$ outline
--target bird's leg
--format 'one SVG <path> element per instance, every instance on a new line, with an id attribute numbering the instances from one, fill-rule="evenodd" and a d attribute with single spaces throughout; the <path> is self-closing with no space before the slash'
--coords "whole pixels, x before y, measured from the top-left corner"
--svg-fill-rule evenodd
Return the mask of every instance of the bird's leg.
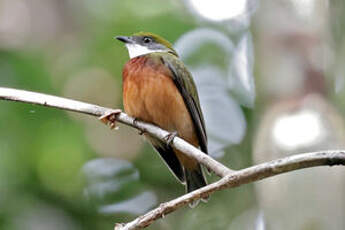
<path id="1" fill-rule="evenodd" d="M 167 141 L 167 145 L 170 145 L 175 137 L 179 134 L 178 133 L 177 131 L 174 131 L 170 133 L 163 138 Z"/>
<path id="2" fill-rule="evenodd" d="M 137 126 L 137 122 L 140 121 L 138 118 L 134 118 L 133 123 L 136 127 Z"/>
<path id="3" fill-rule="evenodd" d="M 115 109 L 117 110 L 111 110 L 107 112 L 103 115 L 98 118 L 100 121 L 107 125 L 110 125 L 111 130 L 112 129 L 116 128 L 116 118 L 122 111 L 119 109 Z"/>

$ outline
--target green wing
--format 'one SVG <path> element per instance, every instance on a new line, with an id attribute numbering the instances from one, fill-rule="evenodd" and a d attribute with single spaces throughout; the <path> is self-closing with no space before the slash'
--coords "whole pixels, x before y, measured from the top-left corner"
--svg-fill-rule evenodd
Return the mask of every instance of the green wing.
<path id="1" fill-rule="evenodd" d="M 208 153 L 207 144 L 207 138 L 204 119 L 200 105 L 197 89 L 191 74 L 187 69 L 181 60 L 180 60 L 175 56 L 170 54 L 162 55 L 161 60 L 169 69 L 171 72 L 171 76 L 175 84 L 182 96 L 189 112 L 191 116 L 194 126 L 196 130 L 199 143 L 201 150 L 207 154 Z"/>

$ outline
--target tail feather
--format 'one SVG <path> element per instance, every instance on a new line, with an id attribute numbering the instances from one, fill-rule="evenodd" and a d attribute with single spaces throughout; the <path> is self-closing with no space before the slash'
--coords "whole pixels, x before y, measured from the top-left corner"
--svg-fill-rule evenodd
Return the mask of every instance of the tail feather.
<path id="1" fill-rule="evenodd" d="M 197 168 L 193 170 L 185 168 L 185 172 L 186 188 L 186 192 L 188 193 L 198 189 L 207 185 L 207 181 L 199 164 Z M 199 202 L 199 200 L 197 200 L 193 202 L 188 205 L 192 208 L 196 207 Z M 207 202 L 208 198 L 208 197 L 200 199 L 204 202 Z"/>

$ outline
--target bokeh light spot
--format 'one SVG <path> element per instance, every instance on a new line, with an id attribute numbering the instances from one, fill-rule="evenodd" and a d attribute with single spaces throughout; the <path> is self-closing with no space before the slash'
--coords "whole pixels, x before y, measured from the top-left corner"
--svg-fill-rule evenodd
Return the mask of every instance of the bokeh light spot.
<path id="1" fill-rule="evenodd" d="M 323 126 L 320 119 L 319 114 L 313 111 L 309 110 L 304 110 L 295 114 L 287 115 L 282 116 L 276 120 L 274 125 L 273 132 L 273 136 L 277 143 L 281 145 L 281 147 L 288 149 L 295 149 L 299 147 L 303 147 L 311 145 L 319 140 L 322 134 Z"/>
<path id="2" fill-rule="evenodd" d="M 211 1 L 207 0 L 189 0 L 191 7 L 199 14 L 205 18 L 211 20 L 218 21 L 227 20 L 238 16 L 244 13 L 246 9 L 247 0 L 238 0 L 234 1 L 224 0 L 215 0 Z"/>

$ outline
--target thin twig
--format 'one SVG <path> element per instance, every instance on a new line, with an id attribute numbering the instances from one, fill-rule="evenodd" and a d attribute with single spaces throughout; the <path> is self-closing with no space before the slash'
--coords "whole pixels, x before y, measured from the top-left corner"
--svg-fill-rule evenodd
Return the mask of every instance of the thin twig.
<path id="1" fill-rule="evenodd" d="M 99 106 L 78 101 L 50 95 L 15 89 L 0 87 L 0 99 L 33 104 L 56 108 L 95 116 L 99 117 L 115 110 L 108 108 Z M 222 177 L 233 171 L 232 170 L 205 154 L 201 151 L 179 137 L 175 137 L 170 144 L 175 148 L 190 157 L 192 157 L 219 176 Z M 146 123 L 138 121 L 124 113 L 120 113 L 116 118 L 117 121 L 135 128 L 143 132 L 148 133 L 158 138 L 167 143 L 167 139 L 165 137 L 170 133 L 156 126 Z"/>
<path id="2" fill-rule="evenodd" d="M 116 224 L 115 230 L 128 230 L 141 229 L 146 227 L 153 223 L 155 220 L 159 219 L 194 200 L 196 200 L 211 194 L 217 191 L 235 187 L 276 175 L 299 169 L 325 165 L 331 166 L 336 165 L 345 165 L 345 150 L 336 150 L 332 151 L 328 151 L 300 154 L 264 163 L 244 169 L 231 173 L 216 182 L 170 201 L 162 204 L 157 208 L 145 214 L 126 224 Z"/>

